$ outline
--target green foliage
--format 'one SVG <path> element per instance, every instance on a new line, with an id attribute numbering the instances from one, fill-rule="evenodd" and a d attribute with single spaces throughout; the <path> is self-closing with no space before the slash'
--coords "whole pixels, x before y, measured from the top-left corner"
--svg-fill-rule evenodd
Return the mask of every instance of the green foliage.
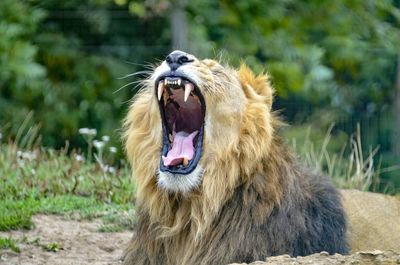
<path id="1" fill-rule="evenodd" d="M 61 245 L 60 247 L 60 244 L 56 242 L 52 242 L 42 247 L 47 251 L 52 252 L 58 252 L 58 251 L 63 249 Z"/>
<path id="2" fill-rule="evenodd" d="M 104 223 L 104 227 L 113 227 L 113 229 L 124 230 L 131 228 L 134 217 L 134 211 L 126 210 L 133 207 L 133 204 L 124 204 L 108 203 L 97 200 L 92 197 L 86 197 L 70 194 L 47 197 L 39 197 L 44 195 L 38 194 L 36 198 L 6 200 L 0 201 L 0 231 L 4 231 L 22 229 L 31 229 L 33 225 L 31 218 L 33 214 L 57 214 L 62 215 L 66 218 L 77 219 L 89 219 L 101 217 Z"/>
<path id="3" fill-rule="evenodd" d="M 122 205 L 121 207 L 117 208 L 113 211 L 113 210 L 108 211 L 102 218 L 104 224 L 103 225 L 99 230 L 103 232 L 116 232 L 125 230 L 133 227 L 135 219 L 135 212 L 134 208 Z"/>
<path id="4" fill-rule="evenodd" d="M 17 245 L 18 242 L 15 240 L 11 238 L 8 238 L 0 237 L 0 249 L 10 249 L 14 251 L 19 253 L 20 252 L 20 248 Z"/>
<path id="5" fill-rule="evenodd" d="M 119 169 L 110 170 L 110 166 L 104 168 L 99 164 L 82 162 L 79 154 L 66 155 L 64 152 L 58 152 L 51 149 L 36 149 L 33 151 L 25 151 L 17 150 L 13 145 L 0 145 L 0 177 L 2 184 L 0 187 L 0 200 L 14 199 L 37 198 L 37 196 L 57 196 L 67 194 L 71 194 L 88 196 L 92 196 L 98 200 L 119 203 L 127 203 L 131 201 L 133 197 L 132 192 L 135 188 L 129 177 L 129 168 L 125 165 Z"/>
<path id="6" fill-rule="evenodd" d="M 243 60 L 259 73 L 265 69 L 271 74 L 278 97 L 275 103 L 275 109 L 282 109 L 285 116 L 291 123 L 295 122 L 299 124 L 310 123 L 321 127 L 321 131 L 326 131 L 331 123 L 337 124 L 337 129 L 351 136 L 359 122 L 362 128 L 363 149 L 367 149 L 371 145 L 380 147 L 376 158 L 383 157 L 383 164 L 398 164 L 399 159 L 392 156 L 393 150 L 390 141 L 393 131 L 392 106 L 395 93 L 396 65 L 400 44 L 400 1 L 383 0 L 357 1 L 340 0 L 336 1 L 295 1 L 291 0 L 279 1 L 272 0 L 268 1 L 253 0 L 249 1 L 224 1 L 190 1 L 188 8 L 192 18 L 203 23 L 195 23 L 192 27 L 204 29 L 206 41 L 216 50 L 225 50 L 231 62 L 237 65 Z M 398 171 L 384 177 L 392 183 L 398 181 Z M 313 122 L 316 117 L 324 125 Z"/>
<path id="7" fill-rule="evenodd" d="M 329 1 L 260 0 L 218 1 L 205 0 L 201 1 L 186 1 L 189 51 L 201 57 L 219 57 L 235 65 L 243 61 L 247 63 L 257 72 L 265 70 L 271 73 L 278 97 L 274 109 L 283 109 L 283 113 L 290 123 L 313 123 L 314 118 L 321 121 L 321 131 L 326 131 L 333 121 L 342 132 L 351 135 L 355 130 L 356 124 L 361 123 L 364 148 L 380 145 L 379 155 L 386 166 L 398 163 L 399 159 L 393 153 L 390 140 L 393 133 L 391 108 L 394 96 L 394 83 L 396 72 L 396 61 L 400 45 L 400 20 L 399 1 L 384 0 L 352 1 L 345 0 Z M 83 127 L 96 128 L 99 135 L 118 135 L 121 121 L 126 112 L 129 99 L 137 92 L 136 81 L 148 73 L 149 63 L 156 63 L 170 51 L 171 35 L 169 24 L 171 10 L 177 6 L 177 1 L 89 0 L 35 0 L 23 1 L 3 0 L 0 4 L 0 106 L 0 131 L 12 138 L 18 135 L 19 126 L 31 115 L 28 125 L 43 134 L 42 144 L 60 149 L 68 138 L 70 146 L 84 148 L 87 142 L 76 132 Z M 143 74 L 124 79 L 118 79 L 126 74 L 145 70 Z M 113 145 L 119 147 L 118 137 L 112 137 Z M 395 180 L 397 175 L 387 175 L 385 178 Z"/>
<path id="8" fill-rule="evenodd" d="M 24 85 L 41 77 L 45 74 L 45 69 L 35 61 L 35 56 L 37 52 L 37 47 L 32 44 L 30 40 L 33 36 L 37 29 L 38 23 L 44 18 L 44 12 L 39 9 L 32 9 L 20 2 L 11 0 L 3 0 L 0 4 L 0 33 L 2 37 L 0 41 L 0 67 L 2 70 L 0 73 L 0 86 L 8 85 L 12 86 L 16 89 L 21 89 Z"/>
<path id="9" fill-rule="evenodd" d="M 317 128 L 307 127 L 305 133 L 299 133 L 299 130 L 287 130 L 285 134 L 289 139 L 292 139 L 292 145 L 305 163 L 312 169 L 324 174 L 330 177 L 337 187 L 347 189 L 356 189 L 364 191 L 377 191 L 378 186 L 381 177 L 380 174 L 381 170 L 380 165 L 376 163 L 375 156 L 379 148 L 371 149 L 367 151 L 363 150 L 361 138 L 360 127 L 358 127 L 356 132 L 348 140 L 346 134 L 342 133 L 332 134 L 333 126 L 331 125 L 330 129 L 326 132 L 322 132 Z M 396 190 L 385 189 L 385 193 L 396 193 Z M 312 139 L 318 139 L 317 141 L 311 140 L 311 135 L 313 135 Z"/>
<path id="10" fill-rule="evenodd" d="M 112 157 L 107 153 L 99 156 L 99 149 L 96 150 L 97 163 L 86 162 L 82 155 L 73 152 L 68 156 L 65 150 L 61 151 L 35 147 L 28 149 L 20 149 L 14 144 L 0 144 L 0 180 L 2 184 L 0 188 L 0 231 L 19 229 L 30 229 L 32 225 L 31 219 L 32 215 L 37 213 L 52 214 L 60 214 L 74 219 L 104 217 L 105 223 L 125 228 L 130 227 L 128 219 L 134 217 L 130 215 L 124 215 L 133 205 L 133 196 L 135 189 L 134 183 L 130 179 L 130 173 L 127 165 L 122 165 L 118 168 L 113 168 L 111 163 Z M 112 216 L 121 215 L 121 220 Z M 27 142 L 33 141 L 28 139 Z"/>
<path id="11" fill-rule="evenodd" d="M 9 129 L 9 135 L 16 135 L 19 125 L 23 122 L 30 111 L 34 110 L 31 124 L 40 124 L 43 145 L 61 148 L 64 144 L 64 139 L 69 139 L 71 146 L 82 146 L 84 143 L 77 133 L 79 128 L 86 127 L 96 128 L 101 134 L 114 135 L 120 126 L 120 121 L 127 108 L 127 101 L 135 93 L 135 89 L 118 89 L 130 81 L 119 79 L 126 74 L 136 71 L 138 66 L 127 64 L 127 60 L 143 63 L 146 59 L 146 54 L 136 48 L 132 49 L 126 42 L 137 35 L 143 34 L 140 30 L 125 28 L 124 23 L 128 22 L 139 23 L 138 19 L 129 13 L 128 7 L 118 8 L 114 6 L 112 1 L 54 1 L 50 0 L 40 1 L 40 6 L 34 1 L 19 1 L 5 0 L 0 3 L 0 32 L 2 36 L 0 43 L 0 105 L 1 110 L 0 125 Z M 146 45 L 141 38 L 137 45 Z M 112 8 L 116 8 L 113 12 L 108 11 Z"/>
<path id="12" fill-rule="evenodd" d="M 338 107 L 354 110 L 359 99 L 363 96 L 376 103 L 386 97 L 392 88 L 394 74 L 393 69 L 400 42 L 399 11 L 390 1 L 317 1 L 230 1 L 191 1 L 189 8 L 193 15 L 201 16 L 203 23 L 197 27 L 204 27 L 217 48 L 227 50 L 235 62 L 244 59 L 255 68 L 261 70 L 266 67 L 272 75 L 279 96 L 287 98 L 289 94 L 295 92 L 304 96 L 304 100 L 315 104 L 328 97 Z M 205 9 L 213 9 L 213 12 L 198 12 Z M 391 74 L 392 78 L 388 78 L 387 72 Z M 349 97 L 349 90 L 354 93 Z"/>
<path id="13" fill-rule="evenodd" d="M 0 231 L 3 231 L 19 229 L 31 229 L 32 225 L 31 217 L 35 210 L 38 206 L 38 202 L 31 200 L 13 200 L 10 199 L 6 200 L 0 200 Z"/>

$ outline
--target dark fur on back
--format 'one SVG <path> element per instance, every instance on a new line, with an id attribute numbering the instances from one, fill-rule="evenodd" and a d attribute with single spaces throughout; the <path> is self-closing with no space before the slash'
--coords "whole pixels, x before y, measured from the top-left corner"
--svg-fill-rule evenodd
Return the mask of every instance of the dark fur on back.
<path id="1" fill-rule="evenodd" d="M 244 193 L 255 193 L 254 187 L 244 185 L 238 188 L 233 198 L 224 207 L 220 216 L 225 218 L 217 220 L 214 225 L 214 229 L 221 227 L 226 227 L 225 233 L 221 235 L 220 242 L 226 242 L 230 247 L 219 246 L 223 249 L 232 249 L 231 258 L 227 257 L 226 262 L 249 262 L 257 260 L 264 260 L 269 256 L 288 254 L 292 256 L 303 256 L 327 250 L 330 254 L 339 253 L 344 254 L 348 252 L 347 246 L 345 242 L 346 224 L 338 193 L 325 179 L 315 180 L 312 187 L 314 194 L 308 199 L 300 194 L 300 190 L 296 191 L 300 197 L 285 198 L 281 207 L 275 207 L 270 216 L 266 217 L 263 223 L 258 225 L 253 223 L 254 214 L 252 210 L 258 202 L 257 198 L 249 204 L 244 204 L 242 200 Z M 234 222 L 235 226 L 227 226 L 227 222 Z"/>

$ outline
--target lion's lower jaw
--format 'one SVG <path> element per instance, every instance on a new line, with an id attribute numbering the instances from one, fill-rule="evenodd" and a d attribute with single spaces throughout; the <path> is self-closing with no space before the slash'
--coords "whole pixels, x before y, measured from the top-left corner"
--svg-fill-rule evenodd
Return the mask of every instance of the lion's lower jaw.
<path id="1" fill-rule="evenodd" d="M 191 191 L 199 186 L 203 175 L 203 170 L 201 166 L 197 164 L 197 167 L 190 173 L 186 175 L 178 174 L 173 174 L 169 172 L 163 172 L 159 171 L 158 178 L 157 182 L 159 187 L 169 192 L 179 192 L 184 194 Z"/>

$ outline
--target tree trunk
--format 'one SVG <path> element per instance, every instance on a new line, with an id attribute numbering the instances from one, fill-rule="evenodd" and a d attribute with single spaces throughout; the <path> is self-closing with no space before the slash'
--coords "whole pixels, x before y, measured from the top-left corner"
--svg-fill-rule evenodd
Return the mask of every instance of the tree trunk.
<path id="1" fill-rule="evenodd" d="M 394 110 L 394 128 L 393 139 L 392 144 L 394 153 L 396 157 L 400 157 L 400 54 L 398 55 L 397 66 L 397 73 L 395 89 Z"/>
<path id="2" fill-rule="evenodd" d="M 173 50 L 177 49 L 187 51 L 188 47 L 187 26 L 187 21 L 185 8 L 186 4 L 186 0 L 175 0 L 171 7 L 171 15 L 170 19 L 172 35 L 172 46 Z"/>

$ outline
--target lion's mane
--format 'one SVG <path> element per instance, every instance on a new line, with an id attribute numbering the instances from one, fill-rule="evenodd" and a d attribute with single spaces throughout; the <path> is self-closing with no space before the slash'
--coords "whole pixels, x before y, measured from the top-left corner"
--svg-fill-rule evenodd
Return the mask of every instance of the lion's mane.
<path id="1" fill-rule="evenodd" d="M 207 110 L 203 155 L 201 159 L 202 177 L 201 184 L 189 193 L 169 192 L 161 188 L 156 181 L 162 145 L 162 127 L 159 109 L 154 90 L 154 75 L 144 82 L 144 88 L 135 96 L 125 122 L 125 133 L 126 149 L 137 185 L 137 220 L 133 238 L 125 254 L 124 264 L 227 264 L 231 262 L 246 262 L 263 259 L 267 256 L 280 254 L 303 255 L 321 251 L 345 253 L 347 249 L 345 237 L 346 223 L 337 191 L 322 177 L 312 174 L 310 170 L 301 166 L 276 133 L 281 123 L 272 111 L 273 91 L 267 74 L 255 75 L 244 65 L 238 70 L 223 66 L 212 60 L 194 61 L 194 66 L 203 80 L 202 92 L 205 98 Z"/>

